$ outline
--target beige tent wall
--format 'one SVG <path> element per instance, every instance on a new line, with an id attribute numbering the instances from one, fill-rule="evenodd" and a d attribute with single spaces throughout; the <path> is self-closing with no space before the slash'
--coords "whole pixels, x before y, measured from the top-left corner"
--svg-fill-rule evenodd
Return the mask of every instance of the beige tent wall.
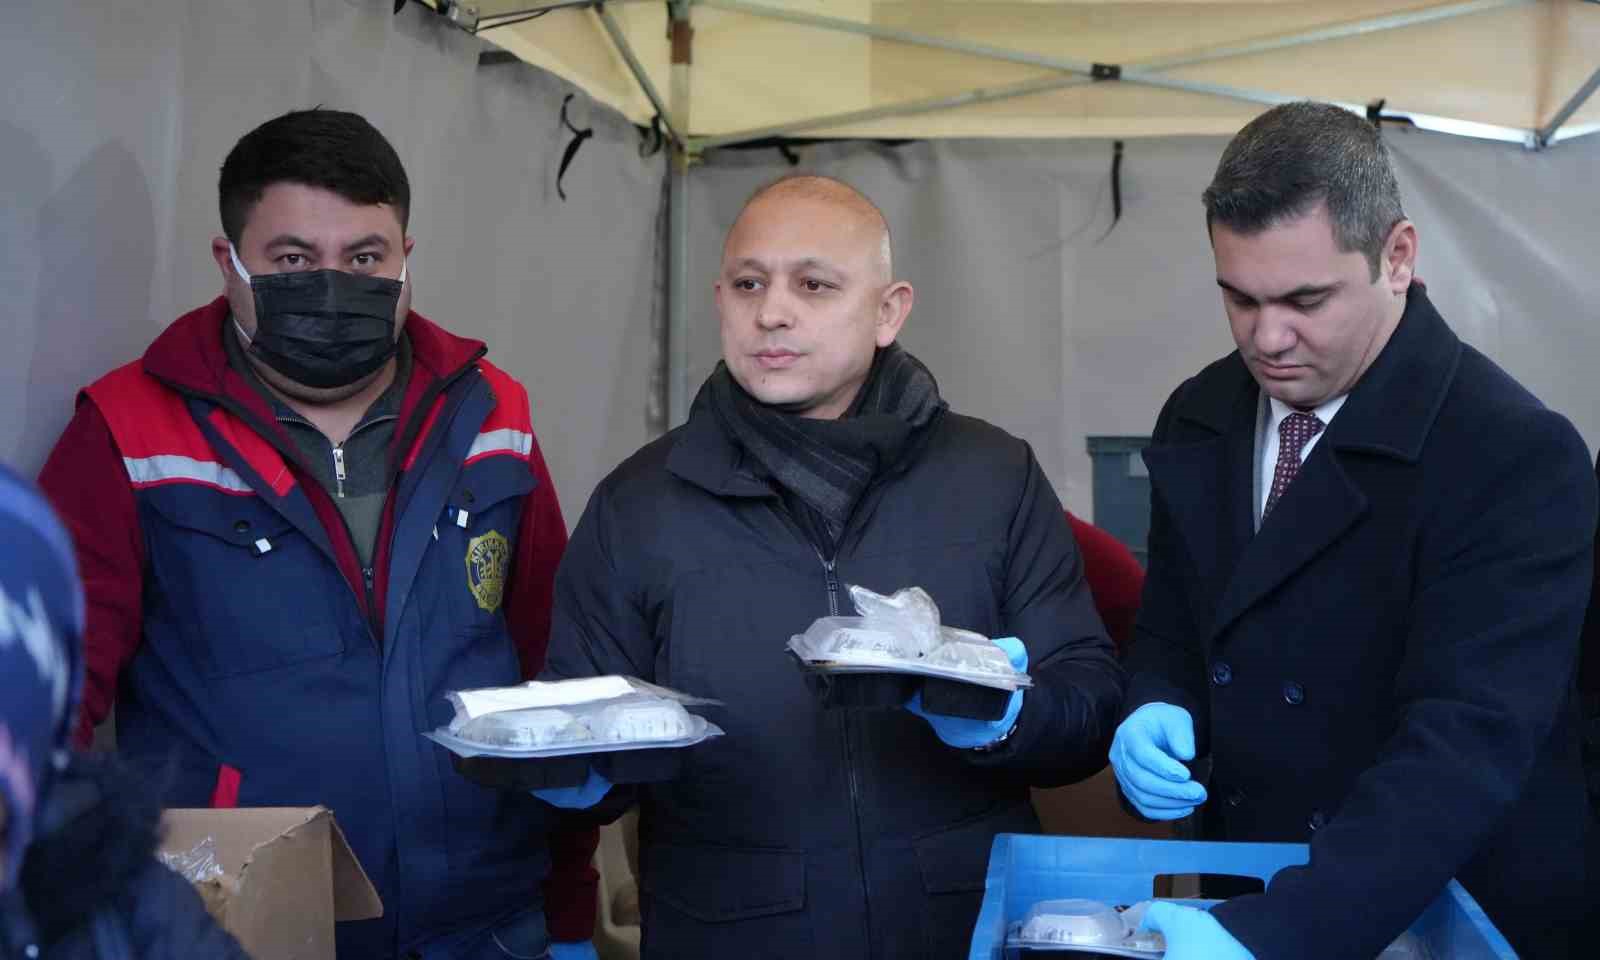
<path id="1" fill-rule="evenodd" d="M 410 228 L 418 243 L 410 264 L 418 309 L 458 333 L 488 340 L 491 358 L 530 385 L 535 425 L 571 524 L 604 472 L 646 440 L 659 385 L 650 333 L 659 305 L 658 229 L 665 161 L 639 157 L 637 133 L 624 119 L 579 92 L 570 112 L 576 123 L 596 129 L 564 181 L 570 202 L 556 196 L 556 168 L 568 138 L 557 115 L 569 85 L 521 63 L 477 67 L 478 51 L 490 48 L 415 4 L 394 17 L 389 2 L 197 0 L 132 4 L 98 0 L 10 0 L 0 6 L 0 58 L 7 81 L 0 121 L 0 288 L 6 295 L 0 377 L 0 456 L 25 472 L 35 472 L 69 416 L 75 391 L 100 374 L 135 357 L 174 316 L 217 295 L 221 284 L 208 247 L 217 227 L 215 179 L 226 150 L 249 128 L 286 110 L 319 104 L 362 112 L 392 139 L 408 168 L 415 196 Z"/>
<path id="2" fill-rule="evenodd" d="M 1110 141 L 939 141 L 884 147 L 858 143 L 800 147 L 801 167 L 791 168 L 775 150 L 718 152 L 691 177 L 690 265 L 691 381 L 696 390 L 718 358 L 717 330 L 711 293 L 722 235 L 751 189 L 795 168 L 834 174 L 860 186 L 884 208 L 894 232 L 897 273 L 915 284 L 918 299 L 901 341 L 928 363 L 955 409 L 991 420 L 1030 442 L 1068 508 L 1092 516 L 1091 468 L 1084 441 L 1089 435 L 1147 435 L 1167 394 L 1183 379 L 1232 348 L 1215 283 L 1199 198 L 1226 140 L 1200 137 L 1129 140 L 1123 166 L 1124 217 L 1111 229 Z M 1406 205 L 1421 234 L 1420 274 L 1443 313 L 1462 337 L 1494 358 L 1550 405 L 1574 420 L 1593 450 L 1600 441 L 1600 312 L 1600 280 L 1593 237 L 1600 226 L 1600 192 L 1593 189 L 1594 170 L 1600 169 L 1600 139 L 1578 140 L 1541 154 L 1506 145 L 1407 131 L 1390 131 Z"/>

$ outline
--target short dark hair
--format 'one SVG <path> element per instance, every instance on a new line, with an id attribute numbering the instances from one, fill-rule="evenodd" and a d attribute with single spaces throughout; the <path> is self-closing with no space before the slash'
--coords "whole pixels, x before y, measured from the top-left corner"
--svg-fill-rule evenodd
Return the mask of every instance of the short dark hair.
<path id="1" fill-rule="evenodd" d="M 1394 225 L 1404 219 L 1398 185 L 1386 146 L 1377 127 L 1366 119 L 1338 106 L 1302 101 L 1275 106 L 1246 125 L 1226 147 L 1210 185 L 1203 193 L 1208 229 L 1219 223 L 1238 233 L 1251 234 L 1307 214 L 1319 204 L 1325 202 L 1340 250 L 1363 253 L 1376 279 L 1384 244 Z"/>
<path id="2" fill-rule="evenodd" d="M 401 161 L 390 142 L 362 116 L 353 113 L 316 108 L 284 114 L 250 131 L 231 149 L 222 166 L 218 190 L 222 227 L 229 240 L 237 244 L 250 212 L 268 187 L 285 181 L 328 190 L 356 204 L 393 206 L 403 229 L 408 221 L 410 197 L 409 183 Z"/>

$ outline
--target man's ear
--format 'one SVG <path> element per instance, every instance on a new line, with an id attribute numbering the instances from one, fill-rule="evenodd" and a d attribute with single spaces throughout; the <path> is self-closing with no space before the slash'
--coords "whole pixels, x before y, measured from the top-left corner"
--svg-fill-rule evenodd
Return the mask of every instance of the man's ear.
<path id="1" fill-rule="evenodd" d="M 880 301 L 875 329 L 875 340 L 879 348 L 887 347 L 896 340 L 914 305 L 915 293 L 911 284 L 900 280 L 890 285 L 883 293 Z"/>
<path id="2" fill-rule="evenodd" d="M 1404 297 L 1414 277 L 1416 260 L 1418 253 L 1418 235 L 1413 222 L 1403 219 L 1392 228 L 1384 247 L 1381 263 L 1380 278 L 1384 280 L 1392 295 Z"/>
<path id="3" fill-rule="evenodd" d="M 224 236 L 214 236 L 211 242 L 211 252 L 220 272 L 225 292 L 230 281 L 239 279 L 232 264 L 230 253 L 231 249 L 230 241 Z"/>

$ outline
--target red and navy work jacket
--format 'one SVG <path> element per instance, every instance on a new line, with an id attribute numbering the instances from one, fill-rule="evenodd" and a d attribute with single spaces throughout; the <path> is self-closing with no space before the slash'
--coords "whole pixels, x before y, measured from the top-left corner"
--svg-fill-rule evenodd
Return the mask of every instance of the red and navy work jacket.
<path id="1" fill-rule="evenodd" d="M 175 321 L 140 359 L 90 385 L 40 479 L 74 536 L 89 598 L 84 736 L 115 707 L 118 750 L 166 786 L 169 806 L 329 806 L 384 901 L 383 919 L 339 925 L 341 955 L 385 956 L 538 906 L 554 843 L 557 874 L 548 885 L 551 934 L 558 940 L 586 939 L 593 923 L 592 829 L 551 837 L 548 810 L 529 797 L 481 788 L 455 774 L 446 751 L 420 735 L 450 720 L 449 690 L 517 682 L 540 669 L 548 640 L 552 579 L 567 536 L 553 487 L 533 434 L 527 393 L 516 380 L 483 359 L 484 344 L 455 337 L 414 312 L 405 322 L 414 357 L 389 462 L 391 482 L 373 564 L 364 568 L 336 504 L 303 466 L 265 398 L 228 365 L 222 342 L 228 306 L 222 298 Z"/>

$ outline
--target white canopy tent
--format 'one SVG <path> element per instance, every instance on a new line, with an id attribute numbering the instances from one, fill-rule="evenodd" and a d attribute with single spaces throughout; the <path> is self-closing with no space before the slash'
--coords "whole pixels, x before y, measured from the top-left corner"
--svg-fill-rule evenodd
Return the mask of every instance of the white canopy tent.
<path id="1" fill-rule="evenodd" d="M 556 0 L 428 0 L 459 25 L 536 65 L 567 78 L 641 124 L 659 113 L 693 153 L 721 144 L 781 134 L 876 137 L 1022 137 L 1133 136 L 1231 133 L 1263 106 L 1301 97 L 1340 103 L 1360 111 L 1381 100 L 1386 115 L 1403 116 L 1426 129 L 1540 145 L 1600 130 L 1600 103 L 1584 105 L 1600 65 L 1600 8 L 1579 0 L 1477 0 L 1444 4 L 1406 0 L 1342 0 L 1338 4 L 1275 0 L 976 0 Z"/>
<path id="2" fill-rule="evenodd" d="M 597 0 L 424 0 L 452 22 L 526 61 L 570 80 L 640 125 L 659 122 L 676 147 L 669 233 L 668 423 L 682 423 L 688 408 L 686 231 L 687 169 L 711 148 L 770 138 L 1078 138 L 1231 134 L 1266 106 L 1297 99 L 1329 101 L 1374 118 L 1459 136 L 1518 143 L 1536 151 L 1600 130 L 1600 4 L 1590 0 L 1483 0 L 1433 4 L 1414 0 L 1342 0 L 1338 4 L 1281 0 Z"/>

